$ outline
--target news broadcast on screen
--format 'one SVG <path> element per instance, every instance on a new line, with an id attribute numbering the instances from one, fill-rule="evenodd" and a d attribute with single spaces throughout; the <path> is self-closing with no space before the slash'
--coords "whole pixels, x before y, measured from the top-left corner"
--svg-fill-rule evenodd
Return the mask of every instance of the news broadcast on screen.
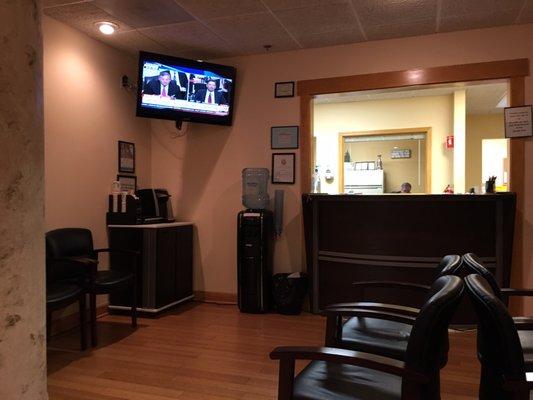
<path id="1" fill-rule="evenodd" d="M 229 115 L 229 105 L 231 96 L 232 80 L 210 71 L 162 64 L 158 62 L 145 62 L 143 68 L 142 106 L 161 109 L 167 108 L 186 111 L 224 116 Z"/>

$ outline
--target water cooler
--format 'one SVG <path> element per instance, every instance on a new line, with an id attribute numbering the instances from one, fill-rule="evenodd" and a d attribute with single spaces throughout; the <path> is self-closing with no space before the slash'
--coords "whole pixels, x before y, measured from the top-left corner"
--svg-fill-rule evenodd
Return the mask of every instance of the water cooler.
<path id="1" fill-rule="evenodd" d="M 238 305 L 241 312 L 256 313 L 268 312 L 271 307 L 271 297 L 273 238 L 273 213 L 265 208 L 269 205 L 269 198 L 267 190 L 269 175 L 268 169 L 256 168 L 248 168 L 243 171 L 243 203 L 247 209 L 238 213 L 237 228 L 238 237 L 237 244 Z"/>

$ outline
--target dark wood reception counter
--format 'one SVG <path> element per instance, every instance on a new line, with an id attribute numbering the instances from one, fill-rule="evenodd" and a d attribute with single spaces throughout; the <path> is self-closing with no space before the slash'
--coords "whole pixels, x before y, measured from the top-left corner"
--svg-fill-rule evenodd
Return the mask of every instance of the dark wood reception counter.
<path id="1" fill-rule="evenodd" d="M 302 195 L 308 273 L 310 278 L 310 295 L 312 312 L 318 312 L 329 304 L 367 299 L 415 306 L 419 306 L 424 296 L 408 293 L 404 290 L 372 289 L 371 297 L 351 285 L 355 281 L 382 280 L 403 281 L 430 285 L 436 276 L 438 261 L 446 254 L 476 253 L 493 272 L 502 286 L 508 286 L 510 278 L 516 196 L 512 193 L 480 195 L 334 195 L 306 194 Z"/>

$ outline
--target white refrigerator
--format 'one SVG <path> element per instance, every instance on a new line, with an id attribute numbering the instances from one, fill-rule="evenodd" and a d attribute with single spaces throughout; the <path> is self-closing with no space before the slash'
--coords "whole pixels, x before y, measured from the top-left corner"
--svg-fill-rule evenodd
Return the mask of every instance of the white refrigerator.
<path id="1" fill-rule="evenodd" d="M 352 163 L 345 163 L 344 168 L 344 193 L 349 194 L 384 194 L 384 172 L 382 169 L 372 170 L 354 170 Z"/>

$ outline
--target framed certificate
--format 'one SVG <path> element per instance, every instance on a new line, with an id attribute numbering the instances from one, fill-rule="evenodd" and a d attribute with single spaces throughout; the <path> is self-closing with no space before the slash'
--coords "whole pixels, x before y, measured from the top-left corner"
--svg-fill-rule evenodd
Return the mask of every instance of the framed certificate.
<path id="1" fill-rule="evenodd" d="M 272 184 L 295 184 L 295 153 L 272 153 Z"/>
<path id="2" fill-rule="evenodd" d="M 298 149 L 299 145 L 299 126 L 277 126 L 275 127 L 271 127 L 271 149 Z"/>
<path id="3" fill-rule="evenodd" d="M 120 182 L 122 191 L 132 192 L 134 193 L 137 189 L 137 178 L 136 176 L 128 175 L 123 175 L 119 174 L 118 176 L 117 174 L 117 181 Z"/>
<path id="4" fill-rule="evenodd" d="M 289 82 L 276 82 L 275 85 L 275 98 L 295 97 L 294 96 L 294 91 L 295 83 L 296 82 L 293 81 Z"/>

